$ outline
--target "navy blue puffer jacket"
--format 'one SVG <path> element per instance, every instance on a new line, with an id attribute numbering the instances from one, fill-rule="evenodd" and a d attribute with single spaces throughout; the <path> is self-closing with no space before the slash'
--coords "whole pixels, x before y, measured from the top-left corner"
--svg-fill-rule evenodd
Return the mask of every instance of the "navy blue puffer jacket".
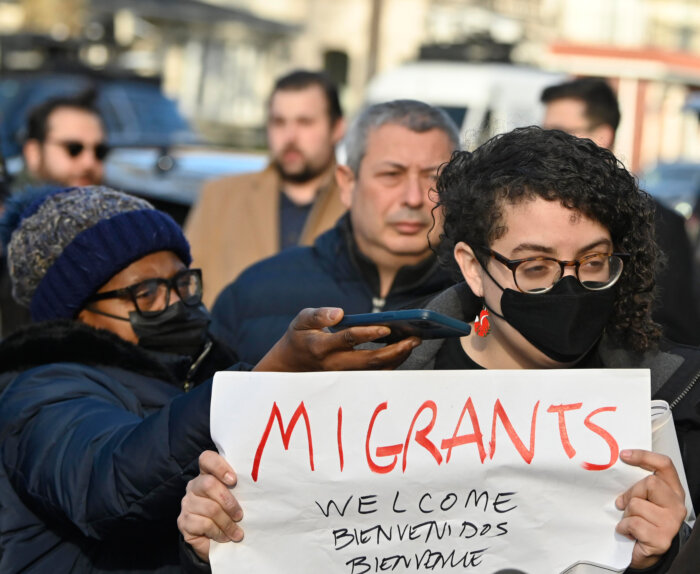
<path id="1" fill-rule="evenodd" d="M 168 364 L 154 360 L 153 356 L 105 331 L 98 331 L 69 321 L 49 326 L 38 325 L 0 344 L 0 451 L 0 572 L 179 572 L 176 518 L 187 481 L 197 473 L 197 456 L 212 445 L 209 430 L 210 379 L 185 395 L 181 385 L 190 362 L 175 360 Z M 212 371 L 228 366 L 229 354 L 213 353 L 205 370 Z"/>

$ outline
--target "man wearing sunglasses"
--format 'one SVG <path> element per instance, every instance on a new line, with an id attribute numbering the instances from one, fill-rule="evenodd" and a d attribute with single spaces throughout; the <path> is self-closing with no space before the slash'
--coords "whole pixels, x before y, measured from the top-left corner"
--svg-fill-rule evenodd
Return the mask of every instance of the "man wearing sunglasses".
<path id="1" fill-rule="evenodd" d="M 94 103 L 96 93 L 89 91 L 78 95 L 52 98 L 31 109 L 27 119 L 25 141 L 23 147 L 24 169 L 13 178 L 10 187 L 11 193 L 21 193 L 31 187 L 50 185 L 65 187 L 100 184 L 103 180 L 104 162 L 109 150 L 105 142 L 105 134 L 102 121 Z M 5 261 L 0 259 L 0 337 L 6 336 L 30 321 L 29 316 L 25 309 L 17 305 L 7 291 L 9 283 Z M 4 247 L 0 244 L 0 253 Z"/>
<path id="2" fill-rule="evenodd" d="M 94 92 L 87 92 L 76 96 L 55 98 L 48 100 L 31 110 L 28 117 L 26 137 L 23 149 L 25 172 L 16 185 L 31 183 L 49 183 L 64 186 L 98 185 L 103 181 L 104 161 L 109 152 L 103 124 L 94 102 L 95 97 Z"/>

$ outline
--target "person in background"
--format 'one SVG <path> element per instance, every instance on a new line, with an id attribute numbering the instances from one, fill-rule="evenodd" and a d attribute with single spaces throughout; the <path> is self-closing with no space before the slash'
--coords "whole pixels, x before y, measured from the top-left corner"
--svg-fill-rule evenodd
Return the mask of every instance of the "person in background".
<path id="1" fill-rule="evenodd" d="M 106 140 L 106 135 L 101 117 L 95 105 L 96 93 L 92 91 L 87 91 L 77 95 L 49 99 L 31 110 L 28 114 L 25 139 L 22 150 L 24 162 L 24 170 L 13 180 L 13 192 L 29 185 L 55 184 L 60 187 L 98 185 L 102 183 L 104 174 L 104 162 L 110 150 Z"/>
<path id="2" fill-rule="evenodd" d="M 693 274 L 692 251 L 682 216 L 655 200 L 655 225 L 656 239 L 664 255 L 656 277 L 657 299 L 654 306 L 653 316 L 663 327 L 665 336 L 676 342 L 700 346 L 700 314 L 693 293 Z M 604 80 L 595 78 L 582 78 L 546 88 L 541 95 L 541 100 L 546 106 L 543 127 L 547 129 L 558 129 L 579 137 L 591 139 L 600 146 L 612 150 L 614 145 L 616 131 L 620 121 L 620 112 L 617 99 L 612 89 Z"/>
<path id="3" fill-rule="evenodd" d="M 324 74 L 303 70 L 298 70 L 277 79 L 268 104 L 267 137 L 271 157 L 269 166 L 262 172 L 225 177 L 206 184 L 185 225 L 185 233 L 191 243 L 194 263 L 203 269 L 208 279 L 204 300 L 210 306 L 221 290 L 238 276 L 249 265 L 296 245 L 309 245 L 322 233 L 332 227 L 346 208 L 340 201 L 334 179 L 335 146 L 343 136 L 345 126 L 336 88 Z"/>
<path id="4" fill-rule="evenodd" d="M 650 368 L 653 398 L 666 399 L 672 406 L 692 498 L 696 506 L 700 503 L 700 465 L 697 458 L 700 391 L 693 385 L 700 375 L 700 349 L 682 346 L 669 349 L 659 338 L 662 331 L 650 317 L 657 250 L 653 232 L 653 205 L 648 194 L 638 189 L 635 179 L 608 150 L 562 132 L 531 127 L 496 136 L 471 153 L 458 151 L 441 171 L 436 185 L 439 207 L 444 218 L 444 231 L 440 247 L 442 260 L 464 281 L 445 290 L 426 307 L 472 323 L 472 334 L 462 338 L 425 340 L 399 368 L 404 369 Z M 652 472 L 620 495 L 614 503 L 621 513 L 616 532 L 636 540 L 628 573 L 643 571 L 647 574 L 665 572 L 678 551 L 686 511 L 683 488 L 669 457 L 644 450 L 630 450 L 621 445 L 621 461 Z M 218 453 L 207 451 L 200 456 L 200 475 L 189 482 L 177 524 L 200 560 L 192 565 L 204 570 L 211 539 L 223 542 L 244 538 L 240 522 L 244 512 L 227 487 L 235 485 L 235 471 Z M 465 297 L 479 296 L 483 306 L 476 322 L 466 310 Z"/>
<path id="5" fill-rule="evenodd" d="M 445 112 L 424 103 L 407 99 L 373 105 L 362 111 L 352 124 L 346 137 L 347 165 L 338 165 L 336 173 L 341 199 L 350 212 L 342 217 L 334 228 L 319 237 L 313 246 L 290 249 L 251 267 L 221 293 L 212 310 L 212 331 L 236 350 L 242 360 L 253 363 L 260 359 L 282 334 L 295 314 L 306 306 L 341 306 L 347 314 L 374 312 L 419 304 L 451 284 L 451 279 L 440 267 L 430 245 L 437 245 L 441 223 L 430 195 L 439 168 L 459 146 L 458 131 Z"/>
<path id="6" fill-rule="evenodd" d="M 14 196 L 30 192 L 31 188 L 80 186 L 102 184 L 104 172 L 104 161 L 109 152 L 103 122 L 95 104 L 96 92 L 89 90 L 76 95 L 51 98 L 31 109 L 28 114 L 22 150 L 24 169 L 11 180 L 10 191 Z M 5 337 L 30 321 L 27 310 L 15 303 L 9 292 L 10 282 L 4 257 L 0 257 L 0 338 Z M 4 251 L 6 246 L 0 244 L 0 250 Z"/>
<path id="7" fill-rule="evenodd" d="M 202 272 L 190 267 L 190 248 L 178 225 L 169 216 L 154 209 L 148 202 L 107 188 L 90 186 L 73 188 L 45 195 L 24 211 L 8 245 L 8 260 L 15 298 L 30 308 L 34 323 L 0 342 L 0 571 L 9 574 L 20 572 L 180 572 L 176 515 L 187 480 L 196 474 L 199 453 L 213 446 L 208 426 L 213 372 L 229 368 L 237 357 L 209 333 L 209 315 L 202 302 Z M 396 365 L 418 341 L 408 339 L 384 349 L 353 352 L 343 332 L 331 337 L 320 330 L 342 319 L 340 309 L 309 309 L 301 312 L 275 347 L 254 367 L 259 370 L 356 369 Z M 353 329 L 352 338 L 357 343 L 388 334 L 388 328 Z"/>

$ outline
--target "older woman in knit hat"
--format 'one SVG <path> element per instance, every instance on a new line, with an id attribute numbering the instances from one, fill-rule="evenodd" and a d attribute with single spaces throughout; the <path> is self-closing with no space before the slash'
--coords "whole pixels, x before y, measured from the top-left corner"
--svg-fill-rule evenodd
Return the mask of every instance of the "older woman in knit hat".
<path id="1" fill-rule="evenodd" d="M 15 300 L 29 308 L 34 321 L 77 318 L 80 322 L 114 332 L 123 339 L 146 347 L 179 352 L 194 357 L 205 345 L 208 313 L 201 303 L 201 273 L 187 268 L 191 261 L 189 246 L 178 225 L 166 214 L 156 210 L 146 201 L 102 187 L 84 187 L 50 194 L 28 208 L 19 227 L 13 234 L 8 249 L 8 261 Z M 169 335 L 176 333 L 172 347 L 168 347 L 154 331 L 163 330 L 165 324 Z M 109 288 L 123 283 L 126 278 L 126 290 L 116 292 Z M 178 301 L 169 306 L 171 292 L 177 294 Z M 142 276 L 149 279 L 145 282 L 134 281 Z M 172 278 L 171 284 L 162 278 Z"/>
<path id="2" fill-rule="evenodd" d="M 212 446 L 209 430 L 210 376 L 236 359 L 208 335 L 208 313 L 201 303 L 202 273 L 190 267 L 189 245 L 175 222 L 145 201 L 104 187 L 69 188 L 42 198 L 25 212 L 8 245 L 8 260 L 15 298 L 30 308 L 34 323 L 0 343 L 0 408 L 0 572 L 179 572 L 176 518 L 187 481 L 196 474 L 198 454 Z M 351 345 L 385 335 L 384 328 L 354 328 L 350 337 L 320 331 L 341 319 L 339 309 L 303 310 L 287 334 L 255 368 L 270 370 L 302 370 L 391 365 L 403 360 L 415 342 L 407 341 L 377 351 L 353 351 Z"/>

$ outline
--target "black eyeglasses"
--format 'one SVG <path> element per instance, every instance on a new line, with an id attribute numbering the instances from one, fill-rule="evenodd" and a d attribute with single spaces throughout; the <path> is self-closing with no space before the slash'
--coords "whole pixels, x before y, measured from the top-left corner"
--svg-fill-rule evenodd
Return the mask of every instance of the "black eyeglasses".
<path id="1" fill-rule="evenodd" d="M 148 279 L 124 288 L 95 294 L 88 299 L 89 302 L 115 298 L 130 298 L 134 304 L 137 312 L 142 316 L 153 317 L 162 313 L 169 307 L 171 290 L 175 290 L 184 304 L 188 306 L 198 306 L 202 299 L 202 274 L 201 269 L 187 269 L 179 272 L 170 279 L 156 278 Z"/>
<path id="2" fill-rule="evenodd" d="M 94 146 L 90 146 L 78 141 L 71 140 L 59 141 L 54 141 L 48 140 L 45 142 L 63 147 L 71 158 L 76 158 L 82 154 L 87 148 L 91 149 L 96 159 L 102 162 L 107 156 L 111 150 L 111 149 L 106 143 L 99 143 Z"/>
<path id="3" fill-rule="evenodd" d="M 511 260 L 492 250 L 482 248 L 478 249 L 488 254 L 511 270 L 516 287 L 522 292 L 532 294 L 547 293 L 562 277 L 566 267 L 575 267 L 575 273 L 578 280 L 584 288 L 595 291 L 606 289 L 614 285 L 621 275 L 624 263 L 631 255 L 624 253 L 592 253 L 573 261 L 564 261 L 544 256 L 538 256 Z"/>

